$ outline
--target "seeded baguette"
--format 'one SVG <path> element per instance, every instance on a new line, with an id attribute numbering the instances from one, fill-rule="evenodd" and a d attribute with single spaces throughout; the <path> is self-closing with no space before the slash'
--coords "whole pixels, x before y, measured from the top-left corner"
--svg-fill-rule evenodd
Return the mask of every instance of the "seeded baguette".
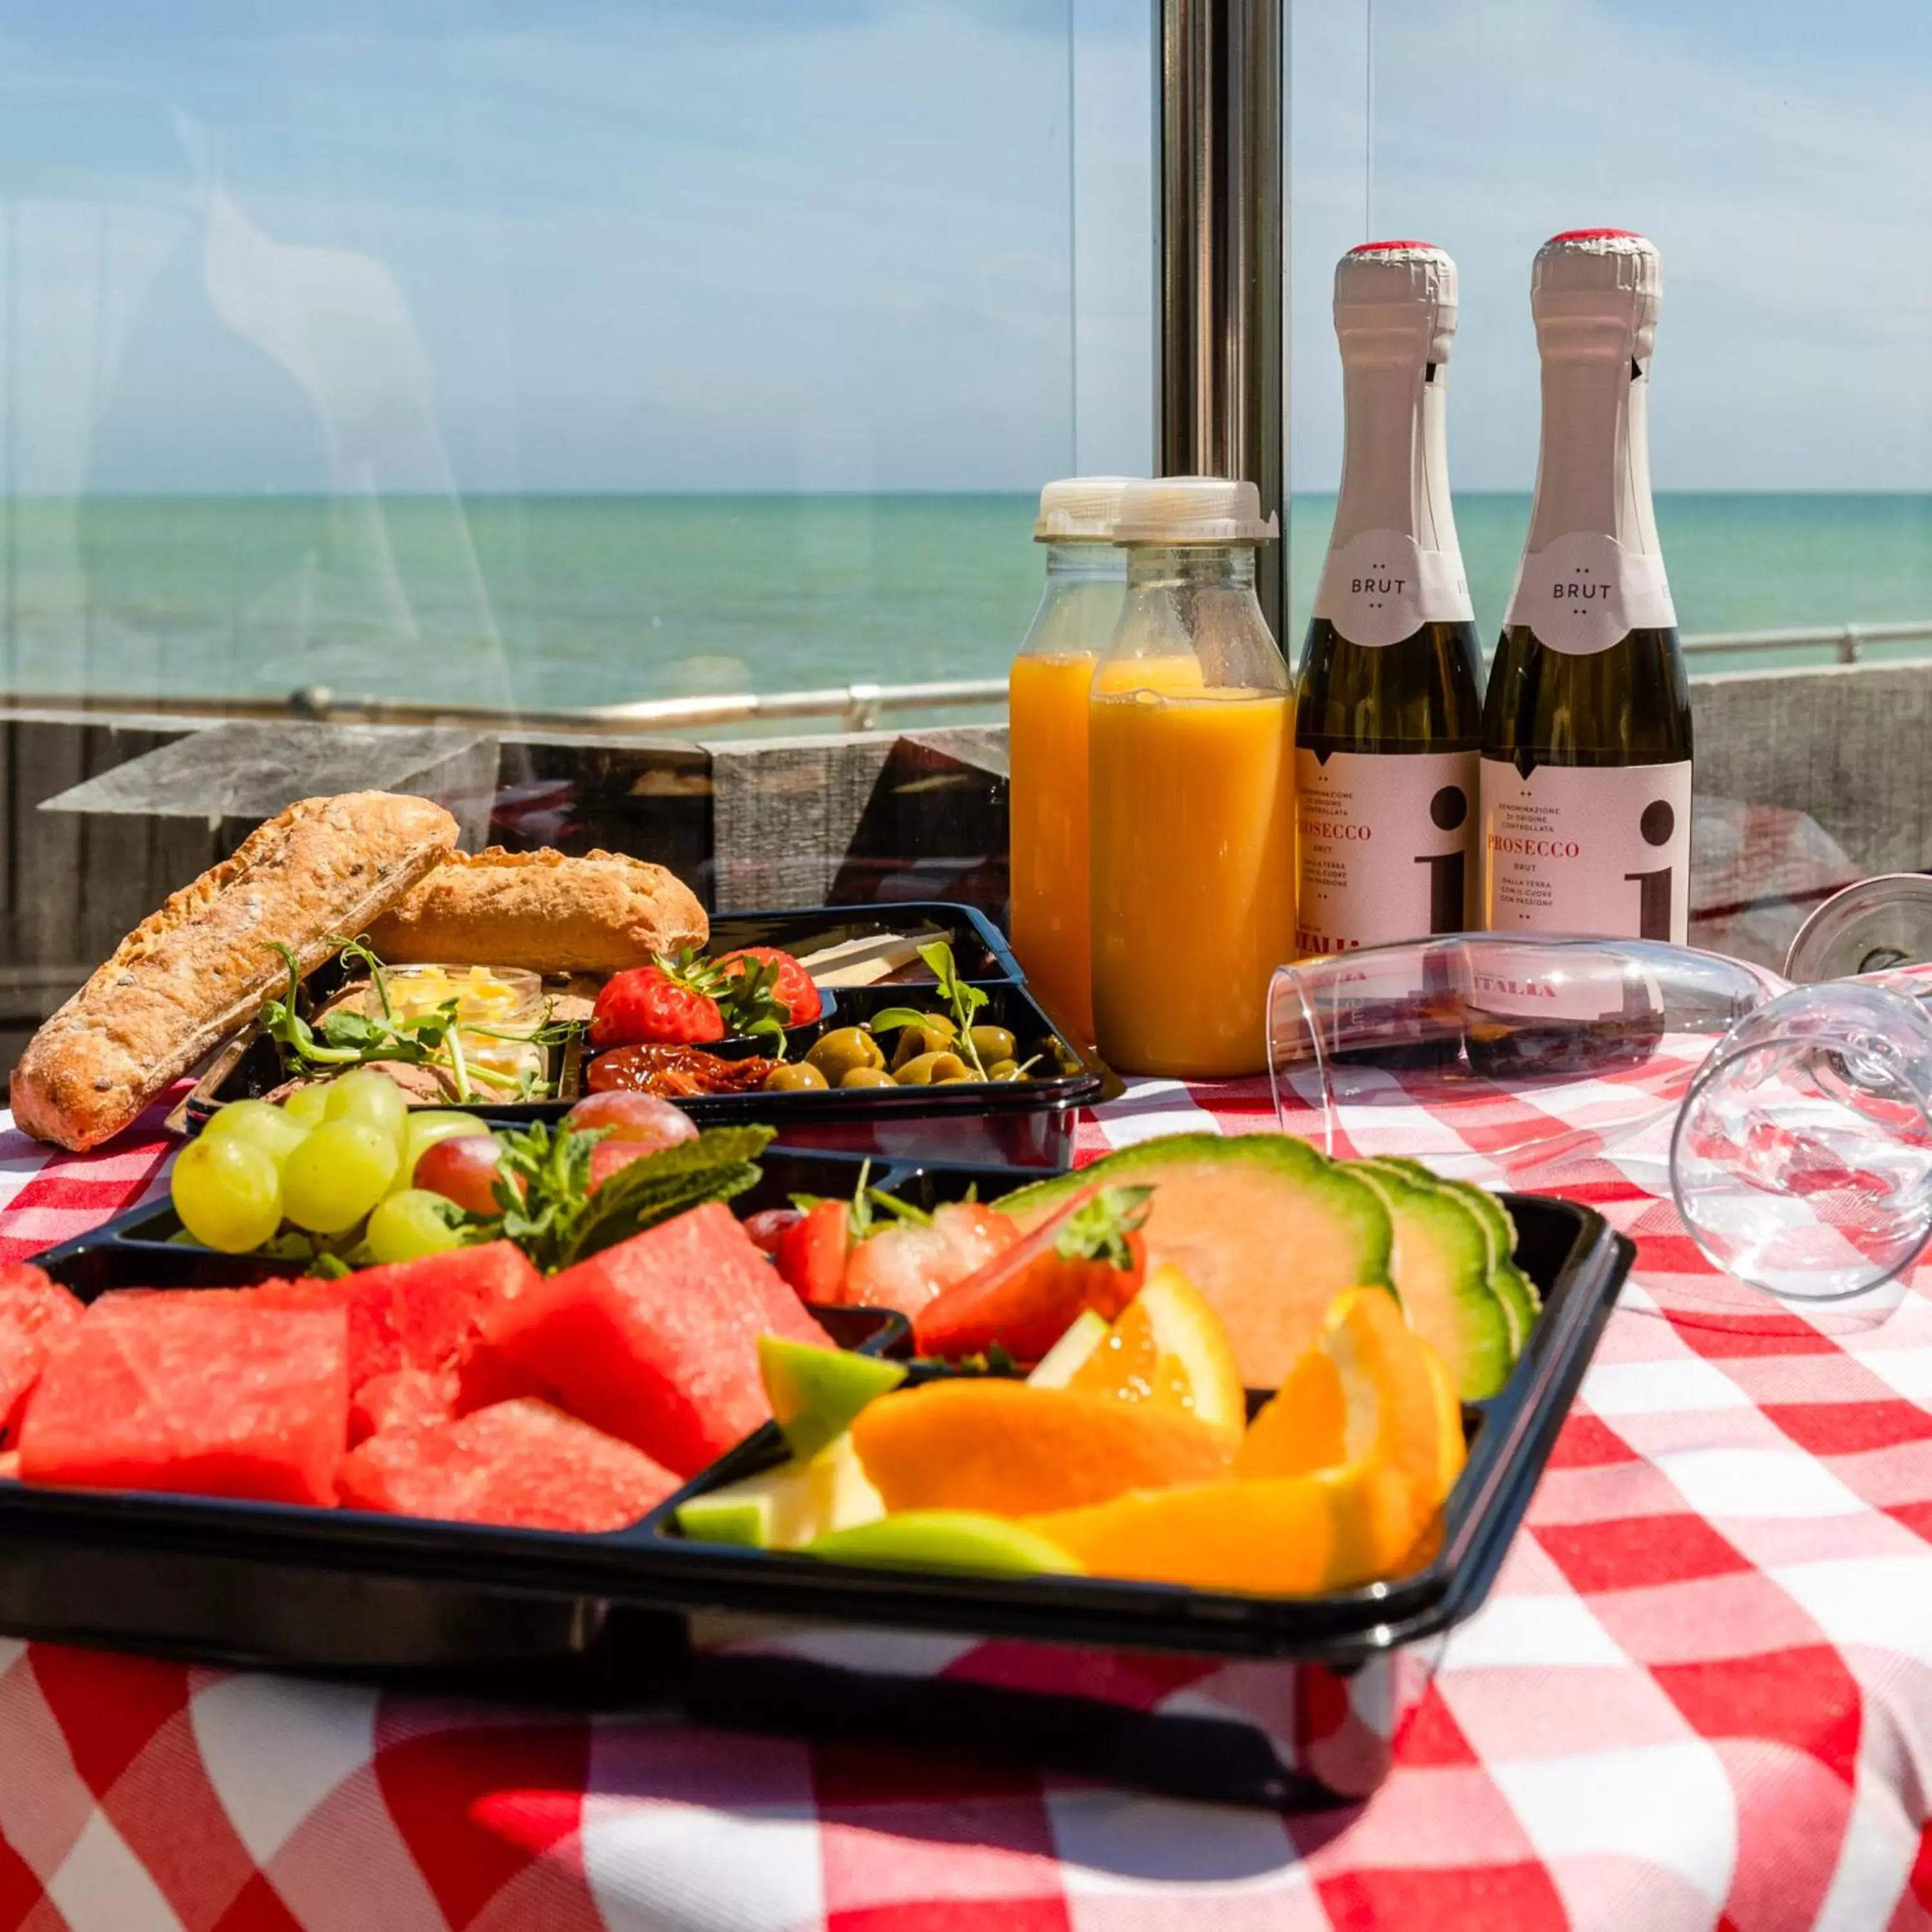
<path id="1" fill-rule="evenodd" d="M 370 928 L 370 946 L 386 962 L 471 964 L 522 968 L 542 973 L 610 974 L 649 963 L 654 956 L 707 941 L 709 918 L 695 896 L 670 872 L 653 863 L 599 850 L 574 858 L 548 849 L 523 854 L 494 847 L 473 855 L 453 854 Z"/>
<path id="2" fill-rule="evenodd" d="M 271 943 L 289 945 L 305 975 L 329 956 L 329 939 L 356 935 L 454 847 L 458 826 L 447 810 L 418 797 L 367 792 L 299 801 L 257 829 L 230 857 L 178 892 L 134 929 L 82 988 L 34 1034 L 12 1077 L 11 1102 L 16 1124 L 33 1136 L 78 1151 L 100 1144 L 131 1124 L 149 1100 L 257 1012 L 264 999 L 285 983 L 286 968 Z"/>

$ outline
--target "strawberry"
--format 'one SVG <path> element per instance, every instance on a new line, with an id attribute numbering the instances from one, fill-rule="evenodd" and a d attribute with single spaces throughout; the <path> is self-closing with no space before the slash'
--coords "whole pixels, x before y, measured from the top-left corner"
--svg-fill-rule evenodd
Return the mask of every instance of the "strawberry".
<path id="1" fill-rule="evenodd" d="M 1091 1307 L 1111 1322 L 1138 1291 L 1145 1271 L 1145 1246 L 1140 1229 L 1147 1216 L 1149 1186 L 1095 1188 L 1023 1240 L 1003 1244 L 987 1264 L 968 1276 L 956 1277 L 916 1314 L 914 1346 L 920 1354 L 947 1358 L 986 1353 L 996 1346 L 1022 1363 L 1038 1361 L 1084 1310 Z"/>
<path id="2" fill-rule="evenodd" d="M 848 1299 L 843 1285 L 850 1246 L 850 1210 L 847 1202 L 833 1200 L 816 1202 L 780 1233 L 772 1258 L 779 1273 L 802 1300 L 827 1304 L 839 1304 Z"/>
<path id="3" fill-rule="evenodd" d="M 698 962 L 660 956 L 652 965 L 629 969 L 612 976 L 597 996 L 590 1024 L 590 1043 L 598 1049 L 640 1043 L 703 1044 L 723 1039 L 727 1029 L 718 1004 L 711 995 L 712 975 Z"/>
<path id="4" fill-rule="evenodd" d="M 744 987 L 743 1003 L 748 1006 L 758 1004 L 760 992 L 767 992 L 785 1027 L 806 1024 L 819 1018 L 823 1004 L 818 989 L 805 968 L 794 956 L 772 946 L 743 947 L 719 956 L 714 963 L 718 970 Z"/>

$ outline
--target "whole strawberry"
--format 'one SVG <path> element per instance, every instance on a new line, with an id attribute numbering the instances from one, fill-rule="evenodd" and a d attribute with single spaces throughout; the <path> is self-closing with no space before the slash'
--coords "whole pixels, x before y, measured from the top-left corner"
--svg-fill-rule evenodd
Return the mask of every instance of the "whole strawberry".
<path id="1" fill-rule="evenodd" d="M 822 1010 L 821 996 L 807 970 L 794 956 L 771 946 L 749 946 L 721 954 L 713 963 L 718 971 L 735 981 L 742 990 L 738 1003 L 748 1006 L 756 1004 L 763 994 L 776 1006 L 782 1024 L 789 1027 L 807 1024 L 818 1018 Z M 748 1020 L 759 1016 L 754 1012 L 747 1012 Z"/>
<path id="2" fill-rule="evenodd" d="M 598 1051 L 621 1046 L 648 1043 L 703 1045 L 724 1037 L 724 1019 L 710 990 L 716 978 L 706 970 L 688 970 L 686 962 L 661 956 L 654 964 L 620 971 L 607 982 L 596 1000 L 590 1024 L 590 1044 Z"/>

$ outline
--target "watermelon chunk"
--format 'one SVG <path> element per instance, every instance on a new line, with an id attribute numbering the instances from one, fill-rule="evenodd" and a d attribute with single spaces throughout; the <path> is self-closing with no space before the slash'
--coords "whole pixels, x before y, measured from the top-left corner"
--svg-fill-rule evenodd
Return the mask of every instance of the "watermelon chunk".
<path id="1" fill-rule="evenodd" d="M 403 1368 L 371 1378 L 355 1390 L 350 1402 L 347 1438 L 352 1448 L 374 1435 L 403 1429 L 424 1429 L 454 1418 L 459 1387 L 454 1371 Z"/>
<path id="2" fill-rule="evenodd" d="M 248 1305 L 245 1298 L 197 1294 L 107 1297 L 49 1337 L 41 1377 L 28 1404 L 20 1442 L 22 1480 L 54 1485 L 137 1489 L 326 1505 L 334 1502 L 334 1470 L 345 1448 L 348 1402 L 345 1320 L 340 1310 L 272 1310 Z"/>
<path id="3" fill-rule="evenodd" d="M 542 1402 L 519 1399 L 427 1429 L 376 1435 L 342 1458 L 338 1475 L 344 1504 L 384 1512 L 554 1530 L 595 1533 L 633 1523 L 680 1486 L 680 1479 L 638 1449 Z"/>
<path id="4" fill-rule="evenodd" d="M 258 1306 L 280 1308 L 342 1308 L 347 1315 L 351 1388 L 406 1368 L 435 1371 L 451 1366 L 464 1352 L 483 1310 L 526 1292 L 542 1280 L 532 1264 L 514 1243 L 502 1240 L 473 1247 L 452 1250 L 405 1263 L 370 1268 L 332 1280 L 274 1281 L 246 1292 Z"/>
<path id="5" fill-rule="evenodd" d="M 826 1348 L 833 1345 L 728 1209 L 714 1202 L 680 1215 L 599 1253 L 487 1312 L 480 1324 L 483 1342 L 472 1369 L 502 1384 L 519 1373 L 584 1420 L 634 1444 L 665 1466 L 688 1477 L 715 1460 L 772 1415 L 760 1374 L 757 1339 L 766 1332 Z"/>
<path id="6" fill-rule="evenodd" d="M 26 1262 L 0 1265 L 0 1432 L 10 1437 L 17 1432 L 26 1401 L 40 1376 L 48 1339 L 62 1328 L 80 1320 L 85 1307 L 68 1289 L 56 1284 L 40 1269 Z"/>

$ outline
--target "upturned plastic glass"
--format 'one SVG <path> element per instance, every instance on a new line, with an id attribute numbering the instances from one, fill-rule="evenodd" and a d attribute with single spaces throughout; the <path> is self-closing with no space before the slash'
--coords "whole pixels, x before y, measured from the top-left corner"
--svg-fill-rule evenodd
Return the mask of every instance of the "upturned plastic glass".
<path id="1" fill-rule="evenodd" d="M 1280 1124 L 1334 1153 L 1416 1154 L 1446 1172 L 1490 1178 L 1613 1150 L 1641 1156 L 1646 1130 L 1660 1168 L 1666 1157 L 1666 1131 L 1710 1048 L 1737 1021 L 1775 997 L 1785 985 L 1775 974 L 1730 958 L 1655 942 L 1476 933 L 1414 940 L 1282 966 L 1271 982 L 1268 1018 L 1270 1084 Z"/>

